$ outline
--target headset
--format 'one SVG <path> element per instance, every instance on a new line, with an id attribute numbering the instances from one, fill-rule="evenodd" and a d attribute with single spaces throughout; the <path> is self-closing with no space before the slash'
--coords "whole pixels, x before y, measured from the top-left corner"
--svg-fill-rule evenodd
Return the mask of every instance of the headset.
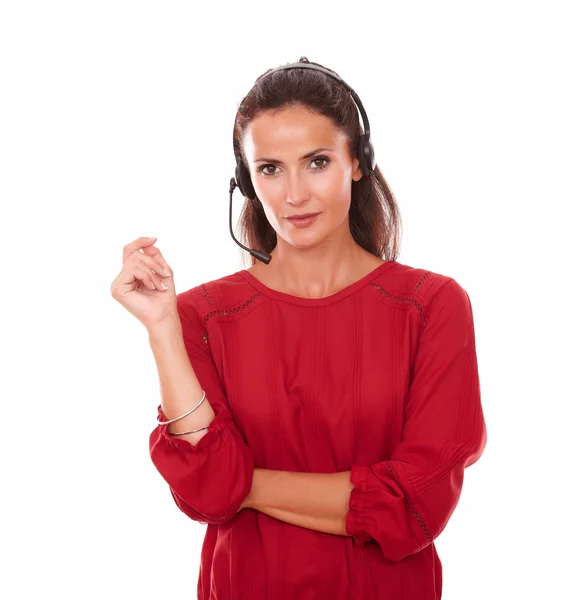
<path id="1" fill-rule="evenodd" d="M 324 73 L 341 83 L 350 93 L 361 114 L 364 130 L 359 136 L 357 144 L 357 154 L 360 168 L 364 176 L 369 176 L 374 170 L 376 162 L 373 145 L 370 140 L 370 128 L 368 118 L 360 99 L 350 85 L 337 75 L 330 71 L 317 65 L 310 64 L 307 58 L 302 56 L 297 63 L 292 63 L 278 67 L 263 75 L 261 79 L 281 70 L 290 69 L 313 69 Z M 235 237 L 232 227 L 232 197 L 235 187 L 238 187 L 242 194 L 252 202 L 257 198 L 248 169 L 244 164 L 241 157 L 235 152 L 236 165 L 235 177 L 231 178 L 229 192 L 230 196 L 229 227 L 233 240 L 240 246 L 265 264 L 269 263 L 272 257 L 268 253 L 246 247 Z"/>

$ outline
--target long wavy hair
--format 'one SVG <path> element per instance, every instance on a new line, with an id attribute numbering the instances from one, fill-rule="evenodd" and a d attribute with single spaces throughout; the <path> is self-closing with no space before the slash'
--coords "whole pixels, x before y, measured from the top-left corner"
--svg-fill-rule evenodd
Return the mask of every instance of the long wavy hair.
<path id="1" fill-rule="evenodd" d="M 348 90 L 339 82 L 322 72 L 312 69 L 283 69 L 265 77 L 273 69 L 269 69 L 258 78 L 252 88 L 240 103 L 236 114 L 233 133 L 233 147 L 235 155 L 241 159 L 248 171 L 248 162 L 243 150 L 243 139 L 249 122 L 265 111 L 276 111 L 288 107 L 302 107 L 314 113 L 328 117 L 346 137 L 351 158 L 356 158 L 358 135 L 363 132 L 360 122 L 358 110 Z M 398 256 L 402 220 L 395 198 L 379 168 L 375 166 L 374 171 L 368 176 L 364 176 L 358 181 L 352 181 L 351 202 L 349 213 L 349 226 L 353 238 L 361 247 L 376 256 L 388 260 L 396 260 Z M 270 253 L 277 245 L 277 234 L 266 217 L 262 203 L 258 197 L 253 201 L 246 198 L 241 214 L 239 238 L 245 246 Z M 247 257 L 253 266 L 258 260 L 244 250 L 239 248 L 245 261 Z M 326 68 L 305 58 L 306 62 Z"/>

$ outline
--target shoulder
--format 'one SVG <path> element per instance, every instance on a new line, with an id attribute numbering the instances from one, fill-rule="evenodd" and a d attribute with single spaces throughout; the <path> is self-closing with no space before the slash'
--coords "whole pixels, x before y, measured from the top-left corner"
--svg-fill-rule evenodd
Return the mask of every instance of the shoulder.
<path id="1" fill-rule="evenodd" d="M 218 314 L 234 314 L 249 306 L 261 294 L 250 286 L 239 271 L 219 278 L 203 282 L 187 290 L 177 294 L 177 302 L 178 308 L 188 314 L 196 314 L 201 321 L 205 321 L 211 316 Z"/>
<path id="2" fill-rule="evenodd" d="M 437 309 L 440 304 L 449 305 L 457 309 L 465 309 L 471 305 L 468 294 L 456 279 L 448 275 L 425 268 L 411 266 L 395 261 L 393 265 L 378 276 L 372 283 L 390 303 L 404 303 L 415 307 L 421 315 L 424 325 L 430 315 L 432 309 Z"/>

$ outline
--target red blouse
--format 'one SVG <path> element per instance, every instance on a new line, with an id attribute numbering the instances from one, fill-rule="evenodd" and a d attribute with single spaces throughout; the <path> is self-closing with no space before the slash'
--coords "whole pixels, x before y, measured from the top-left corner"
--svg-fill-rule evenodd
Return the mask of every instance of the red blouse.
<path id="1" fill-rule="evenodd" d="M 435 600 L 442 596 L 442 568 L 433 542 L 446 525 L 457 504 L 463 484 L 464 470 L 480 458 L 486 443 L 486 428 L 481 403 L 472 308 L 468 293 L 451 277 L 387 260 L 362 279 L 325 298 L 302 298 L 268 288 L 245 269 L 178 294 L 177 305 L 189 358 L 216 416 L 197 446 L 167 434 L 167 425 L 157 425 L 150 435 L 150 455 L 178 507 L 192 520 L 207 524 L 197 588 L 199 600 L 356 599 Z M 323 533 L 286 523 L 252 509 L 237 511 L 250 491 L 254 468 L 319 473 L 351 471 L 352 488 L 346 522 L 347 536 Z M 159 419 L 167 419 L 158 405 Z"/>

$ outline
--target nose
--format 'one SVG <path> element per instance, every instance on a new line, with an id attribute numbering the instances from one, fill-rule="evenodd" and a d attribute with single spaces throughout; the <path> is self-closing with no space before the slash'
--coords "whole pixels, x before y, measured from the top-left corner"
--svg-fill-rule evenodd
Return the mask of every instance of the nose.
<path id="1" fill-rule="evenodd" d="M 287 184 L 286 198 L 288 202 L 294 205 L 299 205 L 309 199 L 310 195 L 310 189 L 305 177 L 301 176 L 300 173 L 290 175 L 287 179 L 288 183 Z"/>

